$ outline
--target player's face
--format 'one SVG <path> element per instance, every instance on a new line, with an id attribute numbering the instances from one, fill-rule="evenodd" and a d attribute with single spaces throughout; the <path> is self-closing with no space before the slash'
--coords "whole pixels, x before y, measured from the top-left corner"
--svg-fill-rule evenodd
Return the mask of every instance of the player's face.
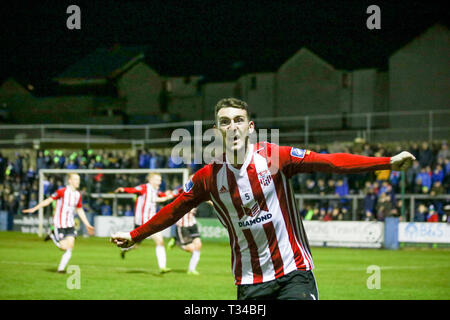
<path id="1" fill-rule="evenodd" d="M 68 180 L 69 185 L 75 189 L 78 189 L 80 184 L 80 179 L 79 175 L 75 174 L 73 175 L 71 175 Z"/>
<path id="2" fill-rule="evenodd" d="M 217 116 L 217 128 L 220 132 L 222 136 L 225 147 L 227 151 L 237 151 L 242 150 L 242 148 L 246 147 L 249 135 L 254 129 L 254 125 L 253 121 L 249 121 L 247 111 L 243 109 L 236 108 L 230 107 L 219 109 Z"/>
<path id="3" fill-rule="evenodd" d="M 158 189 L 161 184 L 162 180 L 161 176 L 157 175 L 156 175 L 149 177 L 149 182 L 153 188 L 154 188 Z"/>

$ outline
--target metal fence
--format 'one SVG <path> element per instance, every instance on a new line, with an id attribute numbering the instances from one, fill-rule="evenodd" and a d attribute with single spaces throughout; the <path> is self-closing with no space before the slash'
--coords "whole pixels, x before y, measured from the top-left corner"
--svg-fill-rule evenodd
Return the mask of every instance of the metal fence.
<path id="1" fill-rule="evenodd" d="M 271 129 L 279 129 L 279 143 L 301 143 L 306 146 L 317 143 L 348 142 L 360 137 L 368 142 L 406 141 L 416 140 L 423 141 L 443 140 L 450 138 L 450 110 L 432 110 L 427 111 L 384 112 L 349 114 L 336 114 L 288 117 L 264 118 L 254 119 L 257 129 L 268 129 L 269 133 Z M 123 145 L 129 147 L 158 147 L 172 145 L 178 142 L 171 138 L 173 131 L 179 128 L 187 129 L 194 135 L 194 121 L 189 121 L 144 125 L 83 125 L 61 124 L 23 125 L 0 125 L 0 147 L 7 147 L 30 146 L 38 147 L 42 144 L 84 145 L 89 148 L 95 145 Z M 212 127 L 214 123 L 212 120 L 197 122 L 202 128 L 202 132 Z"/>

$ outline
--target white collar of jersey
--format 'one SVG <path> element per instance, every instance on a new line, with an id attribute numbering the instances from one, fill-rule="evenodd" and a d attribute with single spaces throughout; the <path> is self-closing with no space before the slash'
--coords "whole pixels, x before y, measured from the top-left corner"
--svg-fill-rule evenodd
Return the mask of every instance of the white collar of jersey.
<path id="1" fill-rule="evenodd" d="M 226 163 L 228 168 L 236 173 L 238 173 L 246 169 L 250 162 L 253 154 L 254 152 L 255 145 L 253 144 L 249 144 L 247 154 L 244 162 L 240 169 L 235 168 L 228 159 L 228 157 L 226 154 Z"/>

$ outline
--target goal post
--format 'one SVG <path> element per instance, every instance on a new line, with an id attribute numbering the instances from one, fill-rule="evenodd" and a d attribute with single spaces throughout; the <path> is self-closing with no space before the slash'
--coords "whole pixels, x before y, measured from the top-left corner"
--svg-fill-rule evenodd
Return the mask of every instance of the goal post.
<path id="1" fill-rule="evenodd" d="M 66 182 L 66 176 L 70 173 L 76 173 L 80 175 L 92 175 L 101 174 L 105 175 L 112 174 L 137 175 L 142 175 L 154 172 L 162 175 L 166 174 L 173 175 L 173 174 L 182 176 L 180 183 L 182 186 L 189 179 L 189 169 L 185 168 L 177 168 L 175 169 L 165 168 L 159 169 L 43 169 L 39 170 L 39 188 L 38 199 L 39 203 L 44 200 L 44 183 L 49 176 L 56 175 L 64 176 L 63 181 Z M 115 190 L 110 190 L 110 192 L 104 193 L 93 193 L 97 198 L 99 197 L 111 199 L 132 198 L 134 195 L 122 194 L 117 194 L 111 193 Z M 39 222 L 38 233 L 39 237 L 42 237 L 44 233 L 44 208 L 40 208 L 38 214 Z M 122 187 L 133 187 L 138 184 L 133 185 L 125 185 Z M 139 184 L 147 183 L 141 180 Z M 114 206 L 116 206 L 116 202 L 114 202 Z"/>

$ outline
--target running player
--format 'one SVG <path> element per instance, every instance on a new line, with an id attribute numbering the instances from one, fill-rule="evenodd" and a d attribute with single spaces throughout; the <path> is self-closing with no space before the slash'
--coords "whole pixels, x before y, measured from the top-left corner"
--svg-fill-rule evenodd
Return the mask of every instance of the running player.
<path id="1" fill-rule="evenodd" d="M 148 184 L 143 184 L 133 188 L 129 188 L 119 187 L 113 192 L 117 193 L 121 192 L 132 193 L 139 195 L 136 201 L 135 210 L 134 223 L 136 228 L 144 224 L 152 218 L 156 213 L 157 203 L 161 203 L 173 198 L 171 191 L 167 195 L 158 191 L 162 181 L 161 175 L 157 173 L 151 173 L 147 175 Z M 156 255 L 160 273 L 165 273 L 172 270 L 166 267 L 166 254 L 162 232 L 157 232 L 150 237 L 155 241 L 156 247 Z M 121 248 L 121 257 L 125 259 L 125 253 L 138 247 L 135 245 L 128 248 Z"/>
<path id="2" fill-rule="evenodd" d="M 216 106 L 215 116 L 216 122 L 215 126 L 222 136 L 225 149 L 222 158 L 207 165 L 200 169 L 189 182 L 185 184 L 184 192 L 172 202 L 164 207 L 150 220 L 140 227 L 130 232 L 117 232 L 110 240 L 120 247 L 128 247 L 148 236 L 164 229 L 179 220 L 184 214 L 205 201 L 212 200 L 219 219 L 227 229 L 230 241 L 233 273 L 234 273 L 238 299 L 318 299 L 318 292 L 313 272 L 314 264 L 304 228 L 295 203 L 290 178 L 296 174 L 304 172 L 327 172 L 345 174 L 391 169 L 396 171 L 408 169 L 415 157 L 408 152 L 404 152 L 392 157 L 369 157 L 342 153 L 334 154 L 322 154 L 307 150 L 264 142 L 251 144 L 249 138 L 255 129 L 255 123 L 249 119 L 248 107 L 245 102 L 234 98 L 220 100 Z"/>
<path id="3" fill-rule="evenodd" d="M 65 269 L 72 255 L 76 236 L 74 217 L 74 213 L 76 212 L 81 220 L 85 225 L 89 234 L 93 236 L 95 229 L 90 224 L 86 217 L 85 213 L 82 207 L 81 193 L 77 190 L 80 184 L 80 175 L 73 173 L 69 173 L 67 177 L 68 179 L 68 185 L 65 187 L 58 190 L 51 196 L 30 209 L 23 210 L 24 213 L 32 213 L 51 204 L 56 199 L 56 204 L 53 217 L 53 222 L 54 228 L 49 235 L 50 237 L 58 248 L 65 252 L 62 256 L 57 271 L 59 273 L 65 273 Z"/>
<path id="4" fill-rule="evenodd" d="M 195 217 L 196 211 L 197 213 L 197 208 L 194 208 L 176 222 L 176 230 L 175 237 L 170 240 L 168 244 L 169 248 L 173 248 L 176 243 L 182 250 L 192 253 L 187 274 L 189 275 L 200 275 L 196 269 L 196 268 L 200 259 L 200 253 L 202 244 L 201 241 L 197 223 Z"/>

